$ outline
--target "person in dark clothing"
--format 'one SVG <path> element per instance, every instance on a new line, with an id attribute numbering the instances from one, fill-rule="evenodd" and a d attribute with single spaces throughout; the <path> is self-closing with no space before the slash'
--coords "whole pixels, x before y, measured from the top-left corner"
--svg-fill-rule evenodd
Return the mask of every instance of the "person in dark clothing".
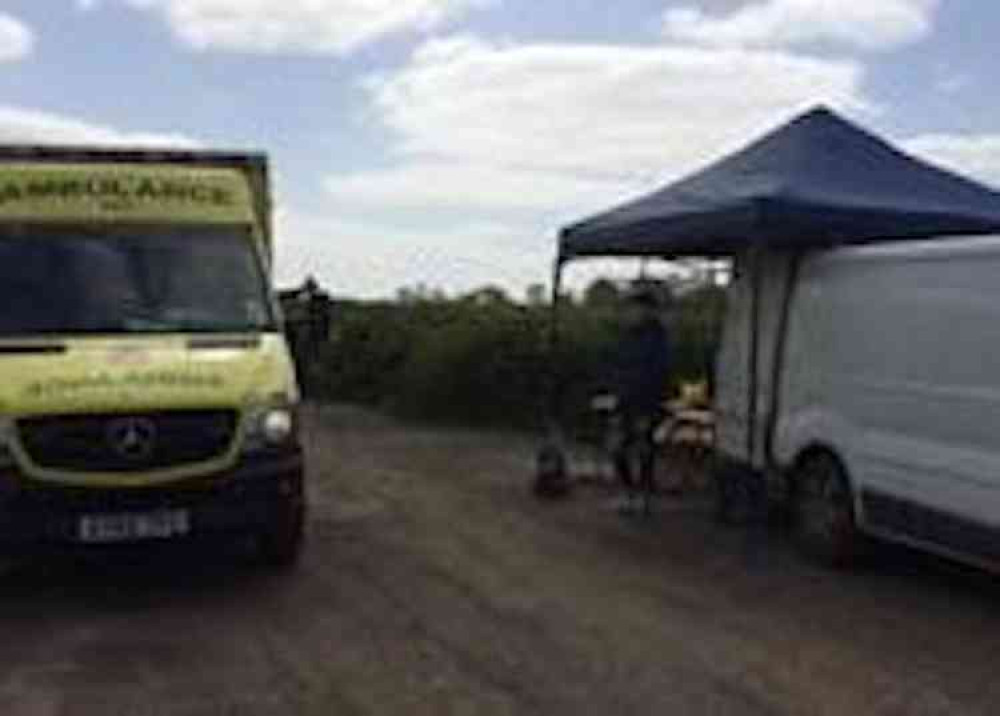
<path id="1" fill-rule="evenodd" d="M 654 434 L 670 382 L 671 347 L 669 334 L 660 317 L 660 305 L 652 291 L 641 291 L 630 297 L 626 326 L 619 343 L 614 380 L 616 387 L 621 424 L 620 440 L 614 455 L 616 473 L 627 490 L 626 511 L 633 508 L 637 491 L 641 490 L 646 496 L 645 506 L 648 511 L 655 466 Z M 633 466 L 638 461 L 638 483 Z"/>
<path id="2" fill-rule="evenodd" d="M 293 356 L 303 392 L 308 397 L 314 397 L 319 386 L 322 350 L 329 338 L 331 324 L 332 302 L 327 292 L 322 289 L 311 275 L 297 291 L 286 315 Z"/>

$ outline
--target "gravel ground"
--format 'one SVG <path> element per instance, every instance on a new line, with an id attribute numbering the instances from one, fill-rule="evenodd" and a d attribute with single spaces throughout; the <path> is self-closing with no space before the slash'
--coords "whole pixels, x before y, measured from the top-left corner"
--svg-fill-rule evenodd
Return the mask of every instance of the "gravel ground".
<path id="1" fill-rule="evenodd" d="M 517 436 L 409 428 L 354 408 L 313 409 L 307 421 L 312 510 L 308 550 L 299 571 L 283 576 L 256 571 L 234 554 L 149 553 L 139 560 L 94 563 L 36 562 L 10 567 L 0 582 L 0 714 L 341 714 L 535 714 L 547 716 L 600 714 L 993 714 L 1000 710 L 1000 580 L 898 550 L 881 548 L 864 572 L 844 576 L 805 564 L 779 536 L 762 530 L 717 528 L 699 499 L 663 500 L 650 520 L 624 519 L 610 507 L 613 496 L 592 486 L 559 503 L 541 504 L 529 495 L 533 442 Z"/>

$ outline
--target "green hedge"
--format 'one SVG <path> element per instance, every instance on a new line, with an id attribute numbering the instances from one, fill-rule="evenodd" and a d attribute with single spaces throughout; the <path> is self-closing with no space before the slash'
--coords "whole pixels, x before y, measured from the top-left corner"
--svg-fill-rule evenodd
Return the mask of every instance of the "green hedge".
<path id="1" fill-rule="evenodd" d="M 375 405 L 411 419 L 462 424 L 534 427 L 543 414 L 552 365 L 549 354 L 550 309 L 544 305 L 524 305 L 507 301 L 497 291 L 485 291 L 460 299 L 436 298 L 377 303 L 335 302 L 331 334 L 317 358 L 301 361 L 304 370 L 314 371 L 313 391 L 322 399 Z M 557 354 L 566 418 L 581 414 L 592 390 L 604 383 L 619 329 L 620 307 L 612 301 L 568 302 L 563 313 Z M 709 358 L 715 350 L 723 299 L 720 290 L 709 288 L 685 296 L 678 303 L 671 322 L 675 354 L 675 381 L 705 378 Z"/>

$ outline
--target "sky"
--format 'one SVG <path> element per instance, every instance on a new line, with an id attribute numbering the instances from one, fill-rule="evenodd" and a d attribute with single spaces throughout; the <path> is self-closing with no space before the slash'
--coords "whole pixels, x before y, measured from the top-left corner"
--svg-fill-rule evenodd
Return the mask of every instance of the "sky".
<path id="1" fill-rule="evenodd" d="M 528 285 L 547 281 L 558 227 L 681 177 L 819 102 L 833 107 L 921 156 L 1000 185 L 1000 96 L 992 90 L 995 40 L 989 30 L 1000 26 L 1000 3 L 969 0 L 343 0 L 0 0 L 0 142 L 58 142 L 264 150 L 270 155 L 276 180 L 278 285 L 295 285 L 311 273 L 336 294 L 368 297 L 391 296 L 399 287 L 423 284 L 457 294 L 490 283 L 521 296 Z"/>

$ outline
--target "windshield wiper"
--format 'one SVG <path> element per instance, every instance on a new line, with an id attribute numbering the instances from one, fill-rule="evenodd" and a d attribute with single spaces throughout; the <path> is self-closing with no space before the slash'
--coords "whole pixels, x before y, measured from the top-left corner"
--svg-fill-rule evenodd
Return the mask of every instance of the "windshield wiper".
<path id="1" fill-rule="evenodd" d="M 135 321 L 127 320 L 120 322 L 82 326 L 68 326 L 56 328 L 28 329 L 0 333 L 0 338 L 22 340 L 38 337 L 88 336 L 105 335 L 125 336 L 134 335 L 193 334 L 253 334 L 278 331 L 276 324 L 270 322 L 258 324 L 246 323 L 175 322 Z"/>
<path id="2" fill-rule="evenodd" d="M 7 355 L 57 354 L 67 352 L 67 347 L 64 343 L 38 344 L 33 344 L 26 343 L 22 344 L 0 344 L 0 356 Z"/>
<path id="3" fill-rule="evenodd" d="M 184 333 L 215 333 L 238 334 L 257 333 L 277 330 L 272 323 L 217 323 L 201 321 L 199 322 L 179 322 L 171 324 L 169 332 Z"/>
<path id="4" fill-rule="evenodd" d="M 236 349 L 249 350 L 258 348 L 261 343 L 260 337 L 256 335 L 249 336 L 219 337 L 200 337 L 187 340 L 187 348 L 190 350 L 213 350 Z"/>

